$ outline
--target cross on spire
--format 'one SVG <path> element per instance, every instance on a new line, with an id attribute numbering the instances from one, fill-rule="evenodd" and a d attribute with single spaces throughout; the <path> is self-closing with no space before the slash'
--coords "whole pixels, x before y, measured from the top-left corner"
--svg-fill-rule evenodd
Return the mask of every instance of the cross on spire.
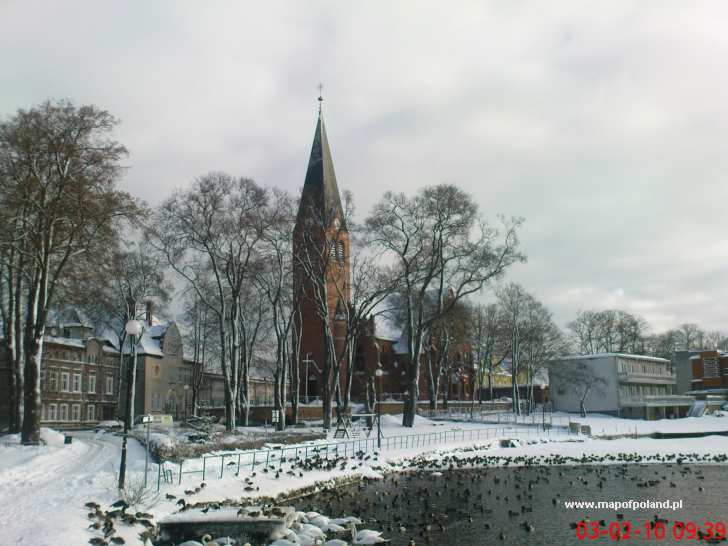
<path id="1" fill-rule="evenodd" d="M 323 88 L 323 84 L 321 83 L 320 82 L 318 86 L 319 92 L 319 96 L 317 100 L 319 101 L 319 113 L 321 112 L 323 99 L 323 92 L 322 94 Z"/>

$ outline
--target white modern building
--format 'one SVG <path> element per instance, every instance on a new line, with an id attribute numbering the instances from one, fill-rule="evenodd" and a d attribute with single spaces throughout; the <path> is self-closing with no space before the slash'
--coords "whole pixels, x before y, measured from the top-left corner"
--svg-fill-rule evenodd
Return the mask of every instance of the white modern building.
<path id="1" fill-rule="evenodd" d="M 685 417 L 693 402 L 693 396 L 676 395 L 676 376 L 669 360 L 648 356 L 613 353 L 592 354 L 557 358 L 549 364 L 550 392 L 554 410 L 569 412 L 580 412 L 582 400 L 587 411 L 609 414 L 629 418 L 653 419 Z"/>

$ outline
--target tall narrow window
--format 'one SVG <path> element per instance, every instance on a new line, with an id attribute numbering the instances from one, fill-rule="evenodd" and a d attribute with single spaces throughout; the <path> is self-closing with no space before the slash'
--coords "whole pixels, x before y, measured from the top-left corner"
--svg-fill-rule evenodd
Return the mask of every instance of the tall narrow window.
<path id="1" fill-rule="evenodd" d="M 89 393 L 95 393 L 96 391 L 96 376 L 94 375 L 89 375 L 88 378 L 88 384 L 87 389 Z"/>
<path id="2" fill-rule="evenodd" d="M 113 393 L 113 377 L 107 377 L 106 380 L 106 394 L 108 395 L 112 395 Z"/>
<path id="3" fill-rule="evenodd" d="M 70 390 L 70 374 L 67 372 L 62 372 L 61 375 L 61 384 L 60 388 L 61 392 L 69 392 Z"/>
<path id="4" fill-rule="evenodd" d="M 345 261 L 344 254 L 345 249 L 344 242 L 342 241 L 338 241 L 337 245 L 338 251 L 338 260 L 341 265 L 343 265 Z"/>
<path id="5" fill-rule="evenodd" d="M 87 407 L 87 421 L 94 421 L 95 419 L 95 405 L 93 404 L 88 404 Z"/>

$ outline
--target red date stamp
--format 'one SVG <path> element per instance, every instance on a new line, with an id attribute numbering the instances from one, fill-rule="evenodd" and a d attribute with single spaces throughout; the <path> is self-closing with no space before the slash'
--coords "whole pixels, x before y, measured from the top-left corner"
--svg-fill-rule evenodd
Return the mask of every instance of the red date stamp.
<path id="1" fill-rule="evenodd" d="M 576 537 L 580 540 L 596 540 L 605 538 L 615 541 L 621 541 L 633 539 L 652 540 L 664 540 L 669 537 L 677 541 L 705 541 L 709 543 L 721 543 L 726 541 L 726 523 L 722 521 L 705 521 L 701 523 L 690 521 L 670 521 L 659 519 L 647 520 L 642 523 L 634 523 L 624 520 L 608 522 L 602 521 L 587 521 L 583 520 L 575 524 Z"/>

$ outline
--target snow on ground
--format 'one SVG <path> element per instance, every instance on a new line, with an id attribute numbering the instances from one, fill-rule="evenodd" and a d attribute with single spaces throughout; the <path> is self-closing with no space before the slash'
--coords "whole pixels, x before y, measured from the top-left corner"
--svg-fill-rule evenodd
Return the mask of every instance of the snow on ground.
<path id="1" fill-rule="evenodd" d="M 666 419 L 650 421 L 626 419 L 600 414 L 589 414 L 585 419 L 577 414 L 554 412 L 554 416 L 558 418 L 568 417 L 572 421 L 591 426 L 592 435 L 615 435 L 638 434 L 651 434 L 656 432 L 671 433 L 710 432 L 728 432 L 728 414 L 721 412 L 719 416 L 709 415 L 701 417 L 689 417 L 678 419 Z"/>
<path id="2" fill-rule="evenodd" d="M 663 440 L 644 438 L 599 439 L 550 434 L 530 426 L 526 434 L 515 434 L 527 428 L 505 428 L 501 425 L 444 422 L 418 418 L 413 429 L 402 429 L 400 416 L 382 416 L 382 428 L 386 436 L 432 432 L 490 430 L 493 434 L 488 439 L 470 440 L 469 432 L 445 443 L 392 448 L 376 456 L 350 457 L 348 461 L 341 461 L 330 470 L 317 469 L 301 472 L 278 458 L 275 466 L 282 468 L 277 478 L 275 468 L 265 472 L 259 463 L 254 474 L 250 467 L 242 467 L 237 477 L 235 467 L 226 464 L 237 459 L 230 456 L 221 466 L 220 458 L 208 460 L 205 486 L 201 487 L 201 474 L 184 475 L 181 483 L 164 484 L 151 505 L 141 508 L 154 514 L 156 520 L 179 510 L 176 500 L 184 498 L 189 504 L 219 501 L 226 499 L 254 501 L 258 497 L 276 497 L 332 480 L 356 479 L 361 476 L 376 478 L 384 472 L 401 468 L 403 462 L 424 454 L 435 459 L 451 455 L 469 457 L 474 455 L 510 457 L 532 457 L 558 455 L 579 458 L 583 456 L 603 456 L 619 452 L 640 454 L 644 456 L 689 453 L 716 455 L 728 453 L 728 437 L 718 436 Z M 99 502 L 104 510 L 117 499 L 116 485 L 120 452 L 120 437 L 110 433 L 74 432 L 73 444 L 63 445 L 62 434 L 45 431 L 49 444 L 44 446 L 21 446 L 13 436 L 0 437 L 0 524 L 3 545 L 55 546 L 59 544 L 83 544 L 99 533 L 87 530 L 88 524 L 86 502 Z M 572 415 L 573 420 L 591 425 L 595 434 L 633 433 L 636 426 L 639 433 L 659 431 L 728 430 L 728 418 L 709 417 L 651 422 L 626 420 L 594 414 L 585 420 Z M 139 478 L 144 466 L 144 448 L 134 440 L 130 440 L 129 467 L 132 481 Z M 120 533 L 130 545 L 142 544 L 136 536 L 141 529 L 120 525 Z M 500 447 L 500 437 L 521 439 L 517 447 L 508 448 Z M 201 459 L 185 461 L 184 470 L 199 468 Z M 149 482 L 156 486 L 156 465 L 152 465 Z M 313 448 L 322 444 L 321 440 L 298 445 Z M 219 478 L 221 467 L 225 477 Z"/>
<path id="3" fill-rule="evenodd" d="M 84 504 L 92 500 L 107 504 L 117 500 L 116 486 L 120 452 L 120 437 L 108 434 L 87 432 L 73 432 L 74 439 L 71 445 L 57 444 L 42 446 L 25 446 L 6 443 L 0 447 L 0 525 L 3 545 L 15 545 L 54 546 L 86 543 L 93 535 L 85 529 L 89 525 Z M 137 477 L 143 469 L 144 449 L 133 439 L 129 443 L 130 457 L 130 472 Z M 134 532 L 129 538 L 134 545 L 136 537 Z M 64 436 L 54 431 L 53 435 Z"/>

